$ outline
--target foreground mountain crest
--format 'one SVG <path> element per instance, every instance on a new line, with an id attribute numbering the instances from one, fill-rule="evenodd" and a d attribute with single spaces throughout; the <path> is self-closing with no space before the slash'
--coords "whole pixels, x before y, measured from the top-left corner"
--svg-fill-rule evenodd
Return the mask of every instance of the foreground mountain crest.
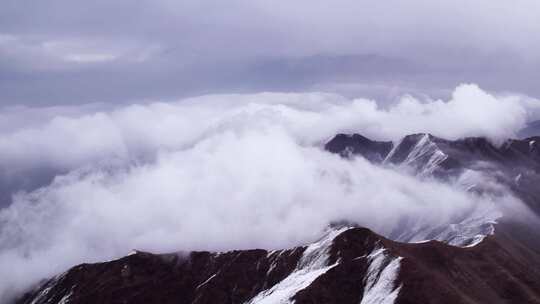
<path id="1" fill-rule="evenodd" d="M 276 251 L 255 250 L 235 251 L 223 253 L 197 252 L 159 255 L 139 252 L 111 262 L 80 265 L 50 280 L 38 289 L 27 295 L 17 303 L 246 303 L 493 303 L 540 303 L 540 272 L 531 270 L 528 266 L 527 252 L 515 247 L 510 252 L 502 248 L 512 241 L 501 238 L 490 237 L 476 247 L 464 248 L 454 247 L 435 241 L 417 244 L 408 244 L 393 242 L 363 228 L 342 228 L 329 231 L 321 240 L 308 246 Z M 540 260 L 537 254 L 533 259 L 537 264 Z"/>

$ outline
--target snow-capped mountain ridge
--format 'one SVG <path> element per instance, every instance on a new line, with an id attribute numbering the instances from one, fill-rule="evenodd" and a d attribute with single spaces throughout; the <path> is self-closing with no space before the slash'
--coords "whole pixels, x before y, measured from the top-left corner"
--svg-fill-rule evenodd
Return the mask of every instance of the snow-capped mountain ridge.
<path id="1" fill-rule="evenodd" d="M 178 253 L 158 255 L 140 252 L 109 262 L 76 266 L 65 273 L 50 280 L 16 302 L 25 304 L 66 303 L 276 303 L 466 303 L 471 300 L 480 303 L 506 303 L 503 299 L 511 299 L 511 303 L 540 303 L 540 272 L 529 269 L 532 264 L 524 265 L 522 258 L 529 253 L 519 246 L 515 247 L 504 237 L 490 237 L 477 246 L 466 248 L 453 247 L 437 241 L 409 244 L 394 242 L 363 228 L 343 227 L 330 229 L 322 239 L 310 245 L 277 251 L 255 250 L 234 251 L 222 253 L 202 252 Z M 540 257 L 534 255 L 527 262 L 540 263 Z M 461 277 L 469 277 L 469 282 L 461 281 Z M 513 248 L 510 254 L 504 248 Z"/>
<path id="2" fill-rule="evenodd" d="M 446 140 L 429 134 L 421 133 L 406 136 L 396 143 L 373 141 L 363 137 L 362 143 L 358 141 L 359 136 L 339 134 L 326 143 L 325 150 L 347 157 L 359 155 L 373 162 L 389 166 L 396 166 L 421 177 L 433 177 L 445 180 L 457 178 L 467 171 L 486 175 L 509 188 L 533 210 L 540 215 L 540 187 L 536 187 L 540 182 L 540 137 L 533 137 L 521 140 L 517 139 L 508 139 L 499 145 L 495 145 L 486 138 L 476 137 L 465 138 L 456 140 Z M 363 156 L 375 154 L 382 156 L 380 161 L 373 161 L 372 157 Z M 386 150 L 372 148 L 377 146 L 391 147 Z M 477 185 L 468 185 L 478 191 Z M 351 153 L 343 153 L 343 151 L 351 151 Z M 518 176 L 519 183 L 515 183 Z"/>
<path id="3" fill-rule="evenodd" d="M 426 176 L 431 174 L 448 158 L 447 154 L 443 152 L 433 140 L 433 136 L 428 134 L 419 134 L 404 138 L 396 145 L 393 148 L 385 158 L 383 163 L 398 163 L 405 166 L 416 169 L 418 174 L 422 176 Z"/>

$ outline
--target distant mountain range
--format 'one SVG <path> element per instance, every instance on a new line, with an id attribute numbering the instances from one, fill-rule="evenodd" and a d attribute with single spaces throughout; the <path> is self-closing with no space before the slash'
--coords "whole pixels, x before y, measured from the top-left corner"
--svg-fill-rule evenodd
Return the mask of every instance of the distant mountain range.
<path id="1" fill-rule="evenodd" d="M 511 219 L 481 211 L 463 214 L 449 223 L 427 226 L 419 219 L 406 221 L 386 238 L 366 229 L 350 223 L 332 224 L 321 239 L 311 244 L 282 250 L 269 251 L 260 249 L 223 252 L 180 252 L 168 254 L 155 254 L 137 251 L 121 259 L 100 263 L 79 265 L 42 283 L 19 299 L 16 304 L 85 303 L 331 303 L 391 304 L 434 303 L 440 304 L 477 303 L 540 303 L 540 226 L 537 221 Z M 484 174 L 506 187 L 530 208 L 532 220 L 540 214 L 540 136 L 509 140 L 497 146 L 484 138 L 468 138 L 452 141 L 425 134 L 408 135 L 396 143 L 375 141 L 358 134 L 338 134 L 325 145 L 326 150 L 346 158 L 362 157 L 380 165 L 407 171 L 421 178 L 450 180 L 469 170 Z M 493 190 L 477 184 L 472 184 L 466 189 L 480 193 Z"/>

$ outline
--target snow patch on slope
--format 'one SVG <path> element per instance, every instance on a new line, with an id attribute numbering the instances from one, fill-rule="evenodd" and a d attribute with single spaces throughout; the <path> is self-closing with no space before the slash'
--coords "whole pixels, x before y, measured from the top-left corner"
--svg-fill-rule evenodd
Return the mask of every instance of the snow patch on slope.
<path id="1" fill-rule="evenodd" d="M 311 244 L 306 248 L 295 270 L 283 280 L 269 289 L 261 292 L 247 303 L 252 304 L 265 304 L 292 303 L 291 298 L 297 293 L 307 287 L 321 275 L 325 273 L 330 269 L 337 265 L 337 263 L 328 266 L 329 251 L 333 242 L 334 238 L 350 228 L 335 229 L 329 230 L 318 242 Z"/>
<path id="2" fill-rule="evenodd" d="M 419 175 L 426 176 L 433 173 L 443 161 L 447 159 L 448 155 L 441 151 L 437 145 L 437 144 L 430 140 L 430 136 L 428 134 L 424 134 L 411 151 L 403 162 L 403 166 L 404 165 L 416 168 L 419 170 Z M 426 162 L 422 160 L 428 158 Z"/>
<path id="3" fill-rule="evenodd" d="M 494 206 L 483 209 L 478 208 L 468 213 L 461 218 L 435 226 L 419 221 L 415 221 L 411 226 L 401 229 L 402 233 L 397 235 L 393 235 L 392 239 L 400 242 L 417 243 L 424 242 L 430 240 L 435 240 L 443 242 L 453 246 L 466 247 L 474 246 L 482 241 L 485 237 L 494 233 L 494 226 L 499 218 L 502 217 L 502 213 Z"/>
<path id="4" fill-rule="evenodd" d="M 63 297 L 61 299 L 58 303 L 59 304 L 67 304 L 72 301 L 70 300 L 72 299 L 70 299 L 73 293 L 73 290 L 70 291 L 70 292 Z"/>
<path id="5" fill-rule="evenodd" d="M 392 148 L 385 158 L 384 157 L 383 163 L 387 163 L 393 158 L 396 153 L 396 152 L 402 143 L 404 138 L 401 138 L 398 142 L 394 144 Z"/>
<path id="6" fill-rule="evenodd" d="M 401 257 L 396 258 L 392 258 L 384 252 L 387 250 L 380 248 L 376 248 L 368 257 L 369 262 L 370 262 L 365 280 L 364 289 L 361 304 L 393 304 L 397 297 L 401 288 L 401 285 L 396 287 L 396 282 L 398 274 L 399 274 Z"/>
<path id="7" fill-rule="evenodd" d="M 471 216 L 456 224 L 451 224 L 435 238 L 445 240 L 447 244 L 455 246 L 466 247 L 474 246 L 481 242 L 486 236 L 494 234 L 494 226 L 502 215 L 500 211 L 493 209 L 489 210 L 478 210 L 471 215 Z"/>
<path id="8" fill-rule="evenodd" d="M 42 301 L 47 299 L 49 293 L 56 285 L 62 281 L 67 274 L 67 272 L 64 272 L 54 277 L 43 285 L 41 285 L 37 288 L 42 290 L 35 296 L 33 300 L 30 304 L 34 304 L 41 303 Z M 62 303 L 67 303 L 71 295 L 72 291 L 71 289 L 70 293 L 65 296 L 61 299 Z M 41 288 L 45 285 L 45 288 Z"/>

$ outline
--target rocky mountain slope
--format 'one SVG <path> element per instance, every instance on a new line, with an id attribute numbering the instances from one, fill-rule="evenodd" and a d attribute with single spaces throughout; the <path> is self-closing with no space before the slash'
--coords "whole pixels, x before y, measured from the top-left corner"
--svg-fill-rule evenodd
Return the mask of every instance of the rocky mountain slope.
<path id="1" fill-rule="evenodd" d="M 540 255 L 514 244 L 505 235 L 488 237 L 477 246 L 466 248 L 456 247 L 435 241 L 417 244 L 396 243 L 363 228 L 341 228 L 332 230 L 318 242 L 306 246 L 277 251 L 251 250 L 220 253 L 202 252 L 180 253 L 161 255 L 139 252 L 111 262 L 80 265 L 50 280 L 18 302 L 38 304 L 53 303 L 301 303 L 535 303 L 540 303 L 540 270 L 530 265 L 540 265 Z"/>
<path id="2" fill-rule="evenodd" d="M 403 226 L 386 238 L 364 228 L 347 225 L 337 225 L 330 227 L 321 239 L 311 244 L 282 250 L 268 251 L 260 249 L 224 252 L 183 252 L 164 254 L 137 252 L 117 260 L 94 264 L 82 264 L 44 282 L 20 298 L 16 304 L 87 303 L 370 303 L 404 304 L 415 303 L 540 303 L 540 230 L 537 222 L 512 220 L 488 213 L 484 214 L 467 214 L 451 223 L 442 223 L 436 227 L 424 227 L 417 222 Z M 325 150 L 347 157 L 363 157 L 372 162 L 415 174 L 422 178 L 455 179 L 470 171 L 488 176 L 509 189 L 537 214 L 540 209 L 540 137 L 512 140 L 496 145 L 482 138 L 469 138 L 453 141 L 441 139 L 428 134 L 418 134 L 407 136 L 397 143 L 374 141 L 357 134 L 339 134 L 326 144 Z M 484 186 L 472 184 L 467 186 L 470 191 L 495 191 Z"/>

